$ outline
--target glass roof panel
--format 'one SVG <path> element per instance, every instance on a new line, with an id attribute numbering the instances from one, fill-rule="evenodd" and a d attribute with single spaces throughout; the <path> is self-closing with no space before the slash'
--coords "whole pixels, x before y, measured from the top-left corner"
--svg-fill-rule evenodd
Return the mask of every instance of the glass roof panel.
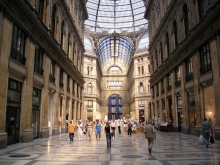
<path id="1" fill-rule="evenodd" d="M 98 32 L 103 31 L 108 31 L 108 33 L 112 33 L 112 32 L 116 31 L 116 33 L 120 33 L 125 30 L 131 32 L 135 31 L 140 30 L 140 26 L 141 27 L 147 28 L 147 21 L 144 17 L 145 9 L 144 1 L 142 0 L 88 0 L 87 4 L 86 4 L 88 11 L 89 16 L 88 20 L 85 21 L 85 27 L 92 31 Z"/>
<path id="2" fill-rule="evenodd" d="M 114 37 L 109 37 L 100 43 L 97 50 L 97 55 L 101 64 L 103 64 L 109 61 L 116 60 L 116 59 L 123 62 L 124 63 L 128 65 L 130 64 L 131 58 L 133 56 L 134 52 L 132 47 L 127 40 L 123 39 L 124 38 Z"/>

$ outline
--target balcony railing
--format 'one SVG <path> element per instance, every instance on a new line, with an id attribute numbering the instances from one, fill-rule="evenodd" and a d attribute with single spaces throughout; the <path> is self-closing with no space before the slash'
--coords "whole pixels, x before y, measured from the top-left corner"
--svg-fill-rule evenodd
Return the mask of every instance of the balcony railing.
<path id="1" fill-rule="evenodd" d="M 172 85 L 168 86 L 167 85 L 167 90 L 170 91 L 172 87 L 170 86 Z"/>
<path id="2" fill-rule="evenodd" d="M 181 81 L 180 80 L 175 82 L 175 86 L 177 87 L 181 85 Z"/>
<path id="3" fill-rule="evenodd" d="M 54 83 L 55 83 L 55 79 L 53 75 L 51 74 L 49 74 L 49 80 Z"/>
<path id="4" fill-rule="evenodd" d="M 93 108 L 93 105 L 87 105 L 87 108 Z"/>
<path id="5" fill-rule="evenodd" d="M 42 75 L 43 75 L 44 69 L 43 71 L 42 67 L 40 67 L 36 65 L 34 67 L 34 71 L 39 74 Z"/>
<path id="6" fill-rule="evenodd" d="M 200 73 L 201 75 L 211 70 L 212 70 L 211 64 L 206 64 L 200 68 Z"/>
<path id="7" fill-rule="evenodd" d="M 12 49 L 11 56 L 11 58 L 15 59 L 15 60 L 24 65 L 25 65 L 26 58 L 25 57 L 22 53 L 21 55 L 21 52 L 16 50 L 17 49 Z"/>
<path id="8" fill-rule="evenodd" d="M 186 81 L 187 82 L 191 80 L 193 80 L 193 73 L 188 73 L 190 74 L 186 75 L 185 79 Z"/>

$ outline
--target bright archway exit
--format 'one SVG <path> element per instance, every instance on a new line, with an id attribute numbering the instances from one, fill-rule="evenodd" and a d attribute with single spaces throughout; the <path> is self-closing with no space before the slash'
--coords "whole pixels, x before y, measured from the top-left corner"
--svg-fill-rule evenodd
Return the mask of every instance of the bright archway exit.
<path id="1" fill-rule="evenodd" d="M 122 119 L 122 99 L 120 95 L 116 94 L 113 94 L 109 96 L 108 101 L 108 120 L 111 120 Z"/>

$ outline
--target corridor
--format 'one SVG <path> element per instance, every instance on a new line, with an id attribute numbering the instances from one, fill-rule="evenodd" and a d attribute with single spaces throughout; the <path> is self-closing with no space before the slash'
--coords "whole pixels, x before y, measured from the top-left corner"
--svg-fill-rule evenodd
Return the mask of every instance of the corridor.
<path id="1" fill-rule="evenodd" d="M 220 152 L 219 141 L 216 141 L 215 144 L 209 145 L 208 149 L 198 141 L 198 137 L 190 135 L 186 135 L 181 133 L 171 133 L 157 132 L 157 136 L 153 148 L 152 154 L 149 155 L 147 147 L 147 141 L 144 137 L 143 133 L 132 134 L 131 138 L 124 132 L 121 134 L 116 134 L 116 138 L 112 142 L 112 147 L 108 149 L 106 146 L 106 140 L 104 135 L 102 132 L 102 137 L 100 141 L 96 141 L 94 133 L 93 134 L 91 143 L 90 141 L 89 143 L 87 135 L 83 135 L 83 141 L 78 141 L 78 137 L 75 135 L 74 141 L 70 142 L 68 138 L 68 134 L 61 134 L 57 136 L 52 136 L 48 139 L 37 139 L 29 143 L 21 143 L 10 145 L 5 149 L 0 150 L 0 165 L 74 165 L 146 165 L 197 165 L 219 165 L 220 161 Z"/>

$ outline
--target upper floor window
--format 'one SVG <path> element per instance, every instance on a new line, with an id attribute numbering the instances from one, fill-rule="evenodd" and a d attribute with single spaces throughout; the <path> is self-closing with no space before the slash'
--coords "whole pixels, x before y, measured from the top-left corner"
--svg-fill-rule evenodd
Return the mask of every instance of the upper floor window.
<path id="1" fill-rule="evenodd" d="M 143 93 L 144 91 L 144 87 L 142 82 L 140 82 L 139 87 L 139 93 Z"/>
<path id="2" fill-rule="evenodd" d="M 141 58 L 141 62 L 143 62 L 143 58 Z"/>
<path id="3" fill-rule="evenodd" d="M 25 44 L 26 36 L 24 32 L 15 25 L 14 26 L 13 31 L 13 35 L 11 51 L 11 58 L 15 59 L 15 60 L 24 65 L 25 65 L 25 63 L 26 59 L 24 53 L 25 55 Z"/>
<path id="4" fill-rule="evenodd" d="M 212 70 L 211 63 L 210 48 L 210 46 L 208 42 L 207 44 L 206 44 L 199 49 L 200 57 L 201 64 L 200 73 L 203 74 L 211 70 Z"/>
<path id="5" fill-rule="evenodd" d="M 62 49 L 64 49 L 64 37 L 65 33 L 64 30 L 65 32 L 64 25 L 64 21 L 62 21 L 61 30 L 61 40 L 60 44 Z"/>
<path id="6" fill-rule="evenodd" d="M 34 68 L 34 72 L 35 72 L 41 75 L 43 74 L 43 68 L 42 70 L 43 64 L 43 50 L 38 48 L 35 50 L 35 55 Z"/>
<path id="7" fill-rule="evenodd" d="M 167 76 L 167 87 L 168 91 L 171 90 L 171 76 L 170 72 Z"/>
<path id="8" fill-rule="evenodd" d="M 87 90 L 88 94 L 92 94 L 92 84 L 90 82 L 87 87 Z"/>
<path id="9" fill-rule="evenodd" d="M 37 5 L 36 8 L 40 19 L 43 20 L 44 10 L 44 0 L 40 0 L 35 4 Z"/>
<path id="10" fill-rule="evenodd" d="M 52 60 L 50 60 L 50 66 L 49 75 L 49 79 L 51 82 L 55 82 L 55 62 Z"/>
<path id="11" fill-rule="evenodd" d="M 189 26 L 188 13 L 188 8 L 186 3 L 184 3 L 183 8 L 183 14 L 184 28 L 185 35 L 186 37 L 189 32 Z"/>
<path id="12" fill-rule="evenodd" d="M 169 36 L 167 31 L 166 34 L 166 40 L 167 52 L 167 58 L 169 55 Z"/>
<path id="13" fill-rule="evenodd" d="M 33 89 L 33 93 L 32 102 L 33 107 L 38 108 L 40 107 L 40 102 L 41 94 L 41 90 L 37 88 L 34 87 Z"/>
<path id="14" fill-rule="evenodd" d="M 140 67 L 142 68 L 142 74 L 144 74 L 144 66 Z"/>
<path id="15" fill-rule="evenodd" d="M 59 85 L 62 89 L 63 87 L 64 84 L 63 83 L 63 76 L 64 72 L 63 69 L 60 69 L 60 74 Z"/>
<path id="16" fill-rule="evenodd" d="M 198 2 L 199 16 L 199 20 L 200 19 L 205 15 L 205 7 L 204 0 L 200 0 L 196 1 Z"/>
<path id="17" fill-rule="evenodd" d="M 55 36 L 57 23 L 56 20 L 56 5 L 54 5 L 53 8 L 52 12 L 51 25 L 51 33 L 54 38 Z"/>
<path id="18" fill-rule="evenodd" d="M 174 42 L 174 47 L 175 45 L 174 49 L 177 48 L 178 42 L 178 37 L 177 24 L 175 19 L 173 22 L 173 28 Z"/>
<path id="19" fill-rule="evenodd" d="M 187 59 L 186 62 L 186 78 L 185 76 L 186 82 L 192 80 L 193 78 L 193 66 L 192 57 L 191 57 Z"/>
<path id="20" fill-rule="evenodd" d="M 67 91 L 70 92 L 70 76 L 68 74 L 67 79 Z"/>
<path id="21" fill-rule="evenodd" d="M 163 62 L 163 51 L 162 42 L 160 42 L 160 59 L 161 65 Z"/>
<path id="22" fill-rule="evenodd" d="M 137 62 L 140 63 L 140 59 L 137 59 Z"/>
<path id="23" fill-rule="evenodd" d="M 161 82 L 161 92 L 163 95 L 164 91 L 164 79 L 162 79 Z"/>
<path id="24" fill-rule="evenodd" d="M 175 70 L 175 81 L 176 79 L 175 85 L 176 87 L 181 85 L 181 78 L 180 67 L 177 67 Z"/>
<path id="25" fill-rule="evenodd" d="M 93 100 L 88 100 L 87 105 L 87 107 L 92 108 L 93 106 Z"/>
<path id="26" fill-rule="evenodd" d="M 138 106 L 140 107 L 144 107 L 144 100 L 138 100 Z"/>

